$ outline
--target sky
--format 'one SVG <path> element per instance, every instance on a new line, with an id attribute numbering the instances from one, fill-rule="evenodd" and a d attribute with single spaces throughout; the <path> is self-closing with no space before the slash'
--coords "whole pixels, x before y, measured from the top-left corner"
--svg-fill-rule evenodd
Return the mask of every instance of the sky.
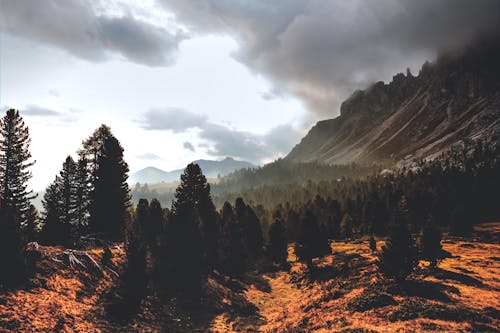
<path id="1" fill-rule="evenodd" d="M 52 181 L 67 155 L 74 155 L 85 139 L 102 123 L 108 124 L 125 149 L 125 158 L 132 172 L 148 166 L 170 170 L 179 168 L 196 159 L 221 159 L 227 156 L 257 164 L 263 164 L 286 155 L 316 121 L 338 116 L 342 102 L 356 89 L 363 89 L 377 81 L 390 81 L 392 76 L 409 68 L 416 74 L 425 60 L 433 60 L 439 52 L 460 48 L 473 39 L 500 29 L 500 0 L 377 0 L 142 0 L 0 0 L 0 108 L 18 108 L 29 127 L 32 139 L 31 150 L 34 159 L 32 189 L 41 190 Z"/>

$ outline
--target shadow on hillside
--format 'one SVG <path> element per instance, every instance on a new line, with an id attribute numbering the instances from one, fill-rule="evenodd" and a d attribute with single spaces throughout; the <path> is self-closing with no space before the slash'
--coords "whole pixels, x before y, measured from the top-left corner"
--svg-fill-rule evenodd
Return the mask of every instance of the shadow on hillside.
<path id="1" fill-rule="evenodd" d="M 438 268 L 431 272 L 431 275 L 438 279 L 445 280 L 453 280 L 468 286 L 472 286 L 479 287 L 483 286 L 483 284 L 480 280 L 473 277 L 469 275 L 464 274 L 443 269 L 439 268 Z"/>
<path id="2" fill-rule="evenodd" d="M 436 282 L 421 280 L 409 280 L 399 285 L 397 284 L 392 285 L 387 288 L 387 292 L 393 295 L 408 296 L 418 297 L 431 300 L 439 301 L 447 303 L 453 301 L 446 292 L 454 294 L 459 294 L 459 290 L 457 288 Z"/>

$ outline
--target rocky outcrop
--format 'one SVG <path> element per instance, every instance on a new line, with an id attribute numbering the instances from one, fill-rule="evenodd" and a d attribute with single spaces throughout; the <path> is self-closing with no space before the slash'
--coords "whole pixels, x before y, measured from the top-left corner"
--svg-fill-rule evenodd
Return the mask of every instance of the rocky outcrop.
<path id="1" fill-rule="evenodd" d="M 462 141 L 482 139 L 498 140 L 500 136 L 500 39 L 493 42 L 489 40 L 470 47 L 459 53 L 443 55 L 434 63 L 425 63 L 416 77 L 409 72 L 396 74 L 390 83 L 378 82 L 365 91 L 357 91 L 341 105 L 340 117 L 318 122 L 285 159 L 292 161 L 318 161 L 333 164 L 354 162 L 365 163 L 385 163 L 390 164 L 413 158 L 425 158 L 437 154 Z"/>

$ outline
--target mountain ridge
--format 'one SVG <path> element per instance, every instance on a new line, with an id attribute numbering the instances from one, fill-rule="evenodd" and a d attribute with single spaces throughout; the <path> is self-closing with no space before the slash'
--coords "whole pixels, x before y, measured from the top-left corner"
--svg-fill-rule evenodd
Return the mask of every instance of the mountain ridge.
<path id="1" fill-rule="evenodd" d="M 378 82 L 367 89 L 355 91 L 341 106 L 340 115 L 336 118 L 319 121 L 290 153 L 284 158 L 289 161 L 302 162 L 316 161 L 332 164 L 339 164 L 355 162 L 366 163 L 392 164 L 406 160 L 432 157 L 458 143 L 469 140 L 485 139 L 498 140 L 500 133 L 500 67 L 496 59 L 500 59 L 500 40 L 496 39 L 494 44 L 488 43 L 477 43 L 458 53 L 452 53 L 440 56 L 434 63 L 425 62 L 417 76 L 413 76 L 409 70 L 406 75 L 402 73 L 396 74 L 390 83 Z"/>
<path id="2" fill-rule="evenodd" d="M 201 159 L 193 161 L 192 163 L 198 164 L 207 178 L 216 178 L 219 176 L 223 176 L 240 169 L 251 168 L 255 168 L 256 166 L 250 162 L 237 160 L 227 156 L 224 160 L 209 160 Z M 180 177 L 184 170 L 185 169 L 178 169 L 170 171 L 165 171 L 155 167 L 151 166 L 142 169 L 130 175 L 129 179 L 129 183 L 133 184 L 136 183 L 151 183 L 172 182 L 179 181 Z"/>

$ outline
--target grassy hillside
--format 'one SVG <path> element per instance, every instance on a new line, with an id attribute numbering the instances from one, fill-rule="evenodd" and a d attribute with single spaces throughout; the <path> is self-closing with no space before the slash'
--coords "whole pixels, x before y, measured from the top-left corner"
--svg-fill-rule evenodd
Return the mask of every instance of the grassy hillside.
<path id="1" fill-rule="evenodd" d="M 442 245 L 452 256 L 443 260 L 436 271 L 429 270 L 426 262 L 421 262 L 419 271 L 405 284 L 399 287 L 385 282 L 376 272 L 375 255 L 369 249 L 367 241 L 345 242 L 332 242 L 332 254 L 315 261 L 316 271 L 312 277 L 306 277 L 304 264 L 296 262 L 292 245 L 289 250 L 290 271 L 254 272 L 239 280 L 233 280 L 213 274 L 204 287 L 204 297 L 198 302 L 173 300 L 161 307 L 156 295 L 150 294 L 142 304 L 140 313 L 127 323 L 110 322 L 105 314 L 105 306 L 117 278 L 114 271 L 120 273 L 124 260 L 124 252 L 119 243 L 112 248 L 113 258 L 108 267 L 101 270 L 91 261 L 90 256 L 99 263 L 104 250 L 98 247 L 87 250 L 89 257 L 81 253 L 75 253 L 82 263 L 70 264 L 67 250 L 60 247 L 32 246 L 30 254 L 36 261 L 36 274 L 25 289 L 1 294 L 0 299 L 0 331 L 33 332 L 156 332 L 163 330 L 170 332 L 394 332 L 498 332 L 500 304 L 500 247 L 499 243 L 500 223 L 478 225 L 472 239 L 445 237 Z M 380 250 L 384 240 L 379 240 L 376 247 Z"/>

